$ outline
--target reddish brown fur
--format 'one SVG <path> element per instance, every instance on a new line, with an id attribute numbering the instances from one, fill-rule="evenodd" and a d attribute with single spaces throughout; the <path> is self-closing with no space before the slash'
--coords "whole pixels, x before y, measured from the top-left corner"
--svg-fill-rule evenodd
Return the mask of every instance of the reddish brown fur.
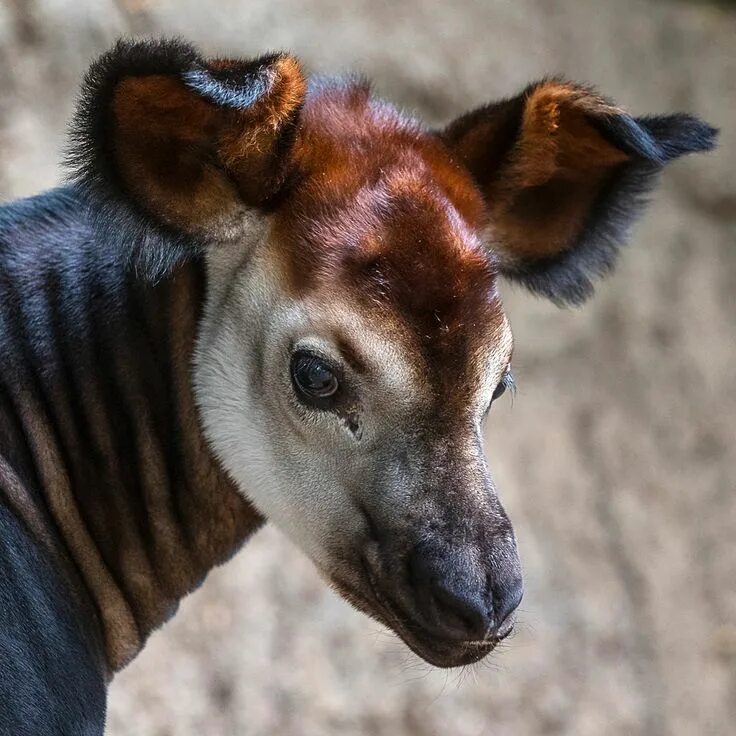
<path id="1" fill-rule="evenodd" d="M 395 325 L 423 358 L 423 374 L 429 366 L 433 387 L 446 403 L 451 396 L 467 406 L 469 395 L 457 391 L 458 376 L 476 365 L 475 354 L 488 348 L 488 336 L 498 330 L 503 318 L 496 290 L 494 264 L 476 235 L 485 224 L 486 210 L 479 191 L 464 170 L 454 164 L 443 145 L 434 137 L 384 103 L 371 100 L 367 86 L 355 83 L 322 90 L 310 97 L 302 113 L 301 124 L 294 151 L 295 164 L 303 177 L 275 217 L 274 234 L 283 252 L 291 287 L 297 294 L 318 291 L 328 300 L 330 291 L 345 289 L 365 314 Z M 453 392 L 443 383 L 452 382 Z"/>
<path id="2" fill-rule="evenodd" d="M 260 205 L 283 183 L 285 162 L 275 154 L 283 131 L 304 99 L 306 83 L 298 62 L 292 57 L 282 54 L 269 68 L 270 84 L 268 93 L 245 110 L 224 108 L 196 94 L 174 76 L 152 75 L 124 79 L 114 92 L 113 107 L 115 125 L 115 155 L 125 187 L 142 207 L 167 224 L 181 230 L 203 234 L 209 228 L 216 227 L 233 212 L 239 212 L 244 204 Z M 225 69 L 236 62 L 217 60 L 209 63 L 211 69 Z"/>
<path id="3" fill-rule="evenodd" d="M 125 79 L 114 96 L 118 161 L 123 177 L 134 196 L 163 220 L 179 229 L 203 233 L 241 212 L 243 205 L 266 204 L 280 189 L 290 196 L 280 198 L 275 231 L 286 249 L 293 286 L 299 291 L 314 286 L 317 274 L 332 272 L 339 265 L 347 282 L 363 279 L 374 304 L 377 267 L 393 274 L 392 298 L 415 314 L 419 294 L 432 306 L 447 295 L 448 274 L 454 274 L 453 295 L 465 294 L 458 314 L 472 315 L 468 302 L 475 283 L 484 283 L 489 257 L 474 240 L 488 224 L 500 257 L 513 262 L 544 259 L 562 253 L 574 243 L 599 192 L 613 172 L 629 157 L 605 140 L 585 115 L 618 112 L 584 89 L 554 81 L 539 84 L 522 96 L 452 126 L 442 140 L 371 96 L 368 85 L 358 82 L 333 83 L 306 95 L 305 79 L 294 57 L 282 55 L 270 65 L 270 91 L 250 107 L 236 110 L 219 106 L 196 94 L 177 78 L 154 75 Z M 239 62 L 218 59 L 207 64 L 213 70 L 226 70 Z M 294 131 L 288 130 L 289 152 L 282 151 L 283 133 L 300 115 Z M 401 298 L 397 292 L 403 273 L 411 286 Z M 441 321 L 446 332 L 455 333 L 452 321 L 446 314 Z M 508 152 L 501 141 L 513 135 Z M 350 254 L 341 265 L 330 262 Z M 484 169 L 479 180 L 476 158 Z M 417 289 L 416 268 L 422 271 Z"/>
<path id="4" fill-rule="evenodd" d="M 218 170 L 202 165 L 202 159 L 207 157 L 222 124 L 222 113 L 212 104 L 192 94 L 179 79 L 163 76 L 124 79 L 116 90 L 113 107 L 116 124 L 116 156 L 121 175 L 132 196 L 151 213 L 161 218 L 165 223 L 185 229 L 199 230 L 202 225 L 212 223 L 224 209 L 237 207 L 238 193 L 232 182 L 224 178 Z"/>
<path id="5" fill-rule="evenodd" d="M 601 188 L 619 165 L 630 159 L 627 155 L 606 140 L 591 124 L 592 114 L 621 114 L 619 110 L 585 89 L 557 81 L 548 81 L 535 86 L 520 97 L 465 116 L 448 128 L 445 138 L 459 160 L 473 172 L 482 188 L 488 203 L 494 246 L 501 256 L 512 261 L 537 260 L 558 255 L 573 245 Z"/>
<path id="6" fill-rule="evenodd" d="M 617 165 L 628 160 L 628 156 L 606 141 L 591 125 L 585 116 L 586 109 L 604 108 L 604 103 L 578 90 L 556 83 L 550 83 L 536 88 L 528 98 L 516 150 L 508 163 L 497 171 L 487 191 L 490 207 L 494 238 L 517 258 L 531 257 L 535 259 L 556 255 L 572 245 L 602 185 Z"/>

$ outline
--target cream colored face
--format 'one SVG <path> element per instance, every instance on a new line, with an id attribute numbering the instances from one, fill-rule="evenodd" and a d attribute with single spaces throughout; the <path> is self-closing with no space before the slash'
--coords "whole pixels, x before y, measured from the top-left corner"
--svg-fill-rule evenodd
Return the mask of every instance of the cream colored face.
<path id="1" fill-rule="evenodd" d="M 284 290 L 280 259 L 264 222 L 247 253 L 233 254 L 231 247 L 213 248 L 208 256 L 208 297 L 195 358 L 195 391 L 207 440 L 241 491 L 267 519 L 273 522 L 312 559 L 320 571 L 355 604 L 395 628 L 422 656 L 432 659 L 387 607 L 389 598 L 404 612 L 417 608 L 410 589 L 391 572 L 432 529 L 467 528 L 469 515 L 478 531 L 466 544 L 477 568 L 489 565 L 499 539 L 516 554 L 513 534 L 488 476 L 481 445 L 480 423 L 508 367 L 512 340 L 506 319 L 491 337 L 493 344 L 476 359 L 474 391 L 467 399 L 451 437 L 432 418 L 438 401 L 431 379 L 418 360 L 411 336 L 392 324 L 383 325 L 359 312 L 348 290 L 324 300 L 318 293 L 295 299 Z M 294 383 L 294 359 L 303 354 L 314 356 L 335 371 L 344 400 L 327 410 L 306 404 Z M 435 479 L 451 473 L 463 486 L 450 507 Z M 484 532 L 492 527 L 503 530 L 501 537 Z"/>

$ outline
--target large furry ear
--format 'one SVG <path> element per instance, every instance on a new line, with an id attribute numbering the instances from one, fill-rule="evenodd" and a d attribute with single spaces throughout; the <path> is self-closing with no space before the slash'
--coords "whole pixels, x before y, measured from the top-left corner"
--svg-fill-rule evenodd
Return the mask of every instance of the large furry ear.
<path id="1" fill-rule="evenodd" d="M 289 154 L 299 113 L 306 93 L 306 82 L 296 58 L 286 54 L 273 54 L 253 60 L 203 59 L 193 47 L 178 41 L 151 41 L 143 42 L 120 42 L 92 65 L 85 80 L 72 133 L 70 156 L 76 181 L 89 192 L 109 203 L 130 207 L 148 220 L 147 235 L 156 225 L 176 234 L 224 237 L 236 233 L 246 208 L 266 208 L 290 180 Z"/>
<path id="2" fill-rule="evenodd" d="M 618 249 L 627 237 L 629 227 L 643 206 L 643 196 L 656 184 L 656 174 L 670 161 L 686 153 L 709 150 L 714 144 L 717 131 L 695 118 L 684 114 L 634 118 L 587 88 L 558 80 L 545 80 L 532 85 L 517 97 L 482 107 L 455 120 L 440 135 L 456 157 L 469 170 L 485 196 L 489 210 L 489 245 L 497 253 L 502 273 L 560 304 L 580 304 L 593 293 L 593 280 L 608 273 L 614 265 Z"/>

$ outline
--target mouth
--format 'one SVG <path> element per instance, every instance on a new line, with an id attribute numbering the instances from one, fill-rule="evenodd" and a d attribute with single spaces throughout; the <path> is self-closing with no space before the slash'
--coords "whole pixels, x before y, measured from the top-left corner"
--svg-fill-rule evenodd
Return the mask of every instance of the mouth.
<path id="1" fill-rule="evenodd" d="M 450 668 L 464 666 L 478 662 L 490 653 L 511 631 L 511 626 L 499 636 L 476 641 L 462 641 L 441 639 L 426 632 L 384 594 L 373 576 L 367 563 L 362 561 L 360 581 L 349 583 L 333 574 L 324 575 L 334 589 L 353 607 L 394 631 L 415 654 L 431 665 L 441 668 Z"/>

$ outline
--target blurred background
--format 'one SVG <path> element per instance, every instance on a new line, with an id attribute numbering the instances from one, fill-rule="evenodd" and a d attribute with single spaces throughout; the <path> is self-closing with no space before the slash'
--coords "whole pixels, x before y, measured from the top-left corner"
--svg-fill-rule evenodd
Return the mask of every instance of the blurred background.
<path id="1" fill-rule="evenodd" d="M 496 97 L 513 94 L 533 79 L 556 72 L 594 85 L 636 114 L 690 110 L 723 130 L 717 152 L 677 163 L 669 171 L 614 278 L 581 311 L 562 311 L 508 287 L 505 296 L 516 338 L 517 398 L 500 402 L 489 419 L 487 451 L 504 503 L 517 529 L 527 588 L 518 634 L 485 664 L 460 671 L 435 671 L 410 654 L 400 642 L 328 591 L 305 559 L 271 528 L 259 533 L 230 564 L 214 573 L 110 687 L 109 732 L 112 736 L 332 736 L 476 736 L 542 734 L 724 735 L 736 732 L 736 489 L 733 472 L 736 409 L 736 3 L 665 0 L 574 1 L 421 0 L 0 0 L 0 198 L 28 195 L 61 181 L 60 154 L 81 75 L 91 59 L 121 35 L 181 34 L 210 53 L 249 56 L 280 47 L 296 51 L 313 71 L 361 70 L 374 79 L 378 91 L 435 123 Z"/>

